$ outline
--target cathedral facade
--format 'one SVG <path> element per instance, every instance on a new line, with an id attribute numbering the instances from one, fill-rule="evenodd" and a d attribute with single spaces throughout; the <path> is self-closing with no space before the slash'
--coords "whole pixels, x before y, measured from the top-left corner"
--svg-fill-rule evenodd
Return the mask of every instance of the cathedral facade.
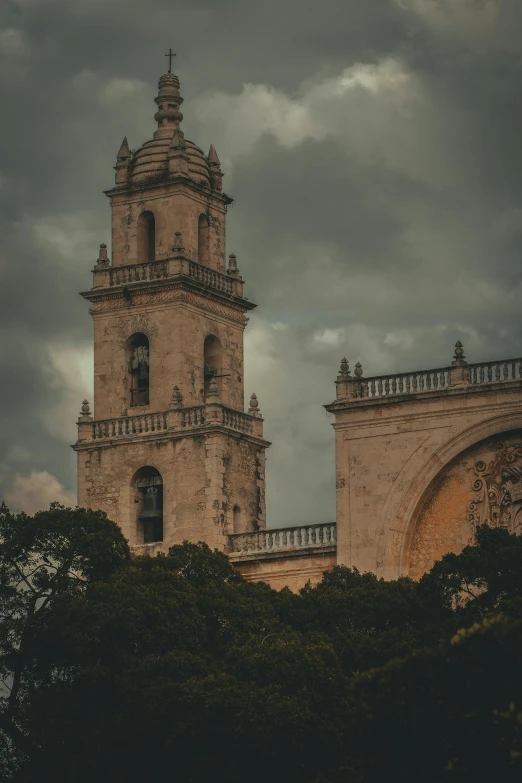
<path id="1" fill-rule="evenodd" d="M 484 522 L 518 532 L 522 527 L 522 384 L 520 359 L 468 364 L 460 342 L 446 368 L 366 378 L 358 362 L 352 374 L 344 358 L 336 382 L 336 399 L 325 407 L 335 417 L 337 522 L 278 529 L 267 527 L 265 507 L 265 441 L 258 400 L 253 393 L 245 407 L 243 340 L 247 312 L 256 306 L 245 297 L 235 255 L 226 255 L 225 231 L 227 207 L 233 200 L 223 192 L 221 164 L 213 145 L 206 156 L 180 129 L 182 101 L 178 77 L 169 72 L 160 78 L 153 138 L 132 154 L 125 138 L 117 155 L 115 185 L 107 192 L 112 208 L 112 256 L 102 244 L 90 290 L 81 294 L 90 302 L 94 326 L 94 412 L 85 400 L 78 421 L 78 505 L 103 511 L 119 524 L 135 552 L 153 554 L 183 541 L 200 541 L 227 553 L 246 578 L 297 589 L 339 563 L 369 570 L 390 579 L 406 573 L 417 578 L 447 551 L 459 551 L 473 539 L 475 526 Z"/>

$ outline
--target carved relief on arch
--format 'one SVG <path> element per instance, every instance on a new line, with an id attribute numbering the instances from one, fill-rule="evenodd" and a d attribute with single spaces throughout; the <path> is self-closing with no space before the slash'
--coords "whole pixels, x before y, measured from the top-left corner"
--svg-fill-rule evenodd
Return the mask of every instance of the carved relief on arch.
<path id="1" fill-rule="evenodd" d="M 432 567 L 435 562 L 449 552 L 459 553 L 467 545 L 473 543 L 477 524 L 487 524 L 493 527 L 504 526 L 511 532 L 522 533 L 522 430 L 515 430 L 489 437 L 467 448 L 447 464 L 434 479 L 413 517 L 415 526 L 408 552 L 408 576 L 419 578 Z"/>
<path id="2" fill-rule="evenodd" d="M 511 533 L 522 534 L 522 442 L 511 445 L 507 443 L 499 443 L 498 452 L 492 460 L 487 463 L 482 460 L 477 461 L 474 467 L 475 479 L 472 485 L 474 496 L 469 505 L 469 520 L 474 530 L 479 524 L 486 524 L 492 528 L 505 527 Z"/>

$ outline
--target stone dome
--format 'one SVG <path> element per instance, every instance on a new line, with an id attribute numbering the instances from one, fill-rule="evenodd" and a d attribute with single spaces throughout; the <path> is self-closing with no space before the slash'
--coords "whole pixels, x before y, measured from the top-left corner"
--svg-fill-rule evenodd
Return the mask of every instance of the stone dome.
<path id="1" fill-rule="evenodd" d="M 210 175 L 209 160 L 198 146 L 185 138 L 179 126 L 183 118 L 180 108 L 183 100 L 180 94 L 180 84 L 177 76 L 169 72 L 160 78 L 158 88 L 158 96 L 154 99 L 158 109 L 154 117 L 158 124 L 158 128 L 154 133 L 152 139 L 139 148 L 130 161 L 130 175 L 131 181 L 138 182 L 152 178 L 156 179 L 169 172 L 169 152 L 172 144 L 175 150 L 181 151 L 188 164 L 184 171 L 194 180 L 208 186 L 211 180 Z"/>
<path id="2" fill-rule="evenodd" d="M 172 127 L 168 136 L 156 137 L 146 143 L 134 154 L 131 178 L 132 181 L 142 181 L 152 177 L 157 177 L 168 173 L 168 154 L 174 132 Z M 201 149 L 190 140 L 185 139 L 186 149 L 188 157 L 188 173 L 191 178 L 208 186 L 210 182 L 209 164 L 207 158 Z"/>

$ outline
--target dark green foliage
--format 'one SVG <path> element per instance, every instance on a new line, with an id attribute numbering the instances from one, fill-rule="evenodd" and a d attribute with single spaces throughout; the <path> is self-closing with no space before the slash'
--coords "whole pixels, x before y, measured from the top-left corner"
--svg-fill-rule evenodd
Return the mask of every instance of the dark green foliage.
<path id="1" fill-rule="evenodd" d="M 495 776 L 507 781 L 520 779 L 522 750 L 522 540 L 499 530 L 480 529 L 476 546 L 442 559 L 419 583 L 404 578 L 389 582 L 339 566 L 313 588 L 308 586 L 297 595 L 242 580 L 225 556 L 197 543 L 173 547 L 167 556 L 131 559 L 119 530 L 101 514 L 55 507 L 34 517 L 12 517 L 4 507 L 0 521 L 0 534 L 5 545 L 0 552 L 1 669 L 6 686 L 2 707 L 1 757 L 5 778 L 25 783 L 38 779 L 80 783 L 135 783 L 160 777 L 191 783 L 238 783 L 246 778 L 252 783 L 371 783 L 383 780 L 475 782 Z M 21 589 L 20 574 L 35 569 L 30 588 Z"/>

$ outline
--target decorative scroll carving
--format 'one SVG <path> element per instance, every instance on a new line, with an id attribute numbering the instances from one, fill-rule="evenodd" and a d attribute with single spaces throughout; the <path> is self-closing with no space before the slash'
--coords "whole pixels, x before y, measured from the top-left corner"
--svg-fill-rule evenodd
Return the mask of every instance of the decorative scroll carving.
<path id="1" fill-rule="evenodd" d="M 491 462 L 478 461 L 474 467 L 475 478 L 472 485 L 474 496 L 468 506 L 468 518 L 475 530 L 478 524 L 486 524 L 493 528 L 504 527 L 511 533 L 522 534 L 522 444 L 509 445 L 502 443 L 499 447 L 497 454 Z"/>

